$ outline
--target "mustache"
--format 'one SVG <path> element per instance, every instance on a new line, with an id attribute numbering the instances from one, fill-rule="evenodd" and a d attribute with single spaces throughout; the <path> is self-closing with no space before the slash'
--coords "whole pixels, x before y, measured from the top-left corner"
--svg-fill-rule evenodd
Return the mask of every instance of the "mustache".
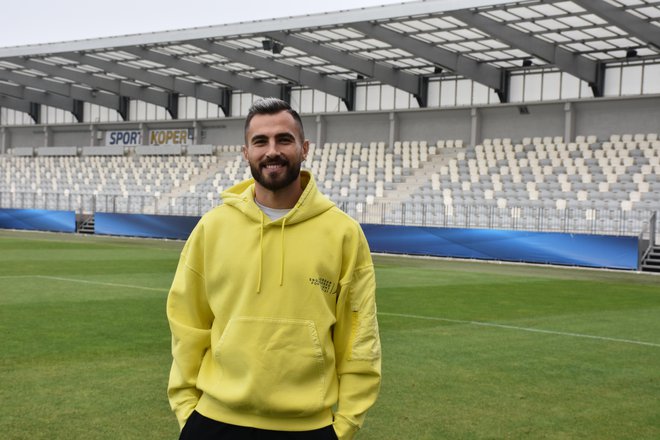
<path id="1" fill-rule="evenodd" d="M 260 166 L 263 167 L 270 165 L 287 165 L 290 163 L 289 162 L 286 158 L 282 157 L 275 157 L 271 158 L 267 158 L 263 160 L 260 162 Z"/>

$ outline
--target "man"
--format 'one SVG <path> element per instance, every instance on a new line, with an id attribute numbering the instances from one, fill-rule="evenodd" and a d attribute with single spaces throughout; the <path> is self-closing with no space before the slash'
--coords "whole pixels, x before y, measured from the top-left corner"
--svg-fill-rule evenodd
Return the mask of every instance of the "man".
<path id="1" fill-rule="evenodd" d="M 360 226 L 318 191 L 311 173 L 299 170 L 308 150 L 300 117 L 285 101 L 269 98 L 255 102 L 246 118 L 244 155 L 254 178 L 238 184 L 222 193 L 224 204 L 204 215 L 185 244 L 168 298 L 167 312 L 172 334 L 173 361 L 168 388 L 169 401 L 182 428 L 181 439 L 352 439 L 376 398 L 380 384 L 380 343 L 376 316 L 374 271 L 368 246 Z"/>

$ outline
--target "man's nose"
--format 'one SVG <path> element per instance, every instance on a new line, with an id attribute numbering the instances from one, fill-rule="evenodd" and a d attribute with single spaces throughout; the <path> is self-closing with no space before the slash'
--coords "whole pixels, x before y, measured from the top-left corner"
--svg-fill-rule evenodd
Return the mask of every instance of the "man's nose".
<path id="1" fill-rule="evenodd" d="M 271 156 L 279 154 L 277 141 L 274 139 L 270 139 L 267 144 L 266 146 L 266 150 L 265 154 L 268 156 Z"/>

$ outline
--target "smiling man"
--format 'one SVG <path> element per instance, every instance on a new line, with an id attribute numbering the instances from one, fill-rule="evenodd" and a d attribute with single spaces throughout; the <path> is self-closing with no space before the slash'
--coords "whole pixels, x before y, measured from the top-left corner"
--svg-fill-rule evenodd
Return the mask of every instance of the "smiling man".
<path id="1" fill-rule="evenodd" d="M 300 181 L 301 164 L 306 158 L 308 152 L 309 142 L 305 139 L 301 120 L 298 114 L 292 110 L 284 109 L 274 113 L 258 113 L 260 108 L 266 109 L 275 102 L 282 102 L 264 100 L 256 103 L 246 120 L 245 129 L 246 144 L 243 149 L 244 158 L 248 161 L 255 183 L 255 199 L 263 206 L 279 209 L 293 208 L 302 193 L 302 187 Z"/>
<path id="2" fill-rule="evenodd" d="M 169 400 L 182 429 L 180 439 L 297 439 L 302 440 L 353 439 L 378 394 L 381 376 L 381 355 L 376 312 L 374 271 L 368 245 L 359 225 L 318 191 L 311 172 L 300 170 L 309 149 L 300 117 L 285 101 L 267 97 L 254 103 L 246 117 L 244 156 L 254 177 L 223 192 L 223 204 L 204 215 L 184 246 L 166 305 L 172 336 L 173 361 L 168 388 Z"/>

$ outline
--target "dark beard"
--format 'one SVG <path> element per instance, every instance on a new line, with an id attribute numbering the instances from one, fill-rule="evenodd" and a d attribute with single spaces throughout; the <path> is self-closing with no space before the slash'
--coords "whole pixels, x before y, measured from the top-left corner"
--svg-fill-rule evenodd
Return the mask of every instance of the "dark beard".
<path id="1" fill-rule="evenodd" d="M 278 159 L 274 160 L 263 161 L 261 164 L 254 164 L 250 163 L 250 168 L 253 178 L 263 187 L 274 192 L 289 186 L 291 184 L 297 179 L 300 173 L 301 163 L 299 162 L 292 164 L 284 159 Z M 263 168 L 264 167 L 271 163 L 276 163 L 285 165 L 286 171 L 282 176 L 274 179 L 269 177 Z"/>

